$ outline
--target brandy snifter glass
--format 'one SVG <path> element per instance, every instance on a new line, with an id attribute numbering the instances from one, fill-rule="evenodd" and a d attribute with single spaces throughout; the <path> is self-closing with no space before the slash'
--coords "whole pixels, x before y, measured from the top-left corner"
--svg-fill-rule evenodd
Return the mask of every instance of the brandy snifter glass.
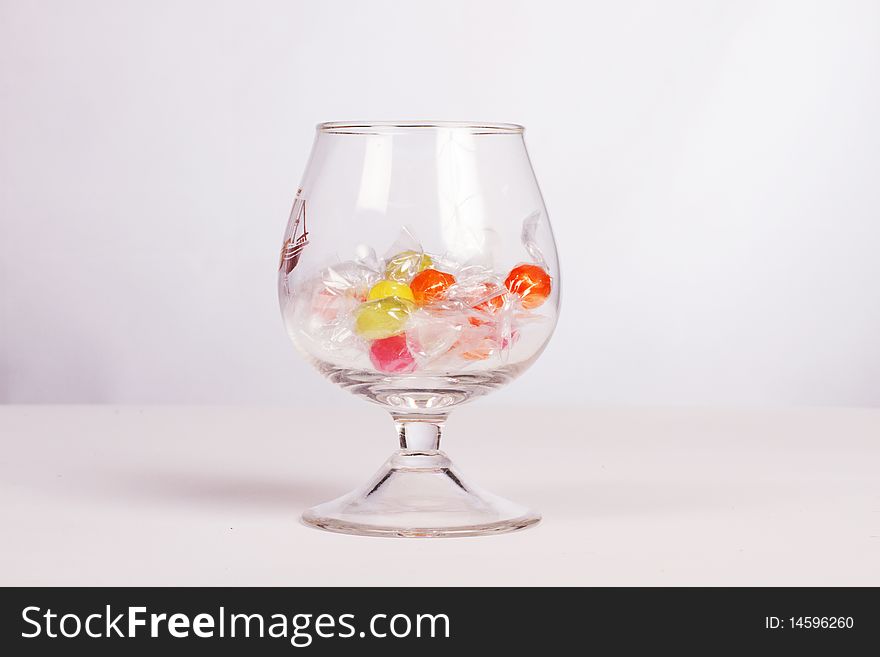
<path id="1" fill-rule="evenodd" d="M 368 535 L 418 537 L 482 535 L 522 529 L 540 521 L 539 513 L 479 489 L 462 476 L 439 446 L 446 417 L 454 408 L 501 387 L 525 371 L 543 351 L 554 330 L 559 309 L 560 275 L 553 233 L 519 125 L 496 123 L 382 121 L 321 123 L 284 236 L 278 278 L 280 304 L 288 334 L 300 352 L 329 380 L 391 412 L 400 446 L 366 485 L 337 499 L 306 510 L 302 519 L 309 525 L 337 532 Z"/>

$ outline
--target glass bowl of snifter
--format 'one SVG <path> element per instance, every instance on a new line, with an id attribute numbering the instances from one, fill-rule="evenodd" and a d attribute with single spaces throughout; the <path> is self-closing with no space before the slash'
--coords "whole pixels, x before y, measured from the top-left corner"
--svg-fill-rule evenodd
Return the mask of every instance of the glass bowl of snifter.
<path id="1" fill-rule="evenodd" d="M 320 124 L 283 240 L 278 279 L 280 305 L 287 332 L 300 353 L 332 382 L 388 410 L 396 427 L 398 448 L 365 486 L 304 512 L 305 524 L 350 534 L 414 537 L 466 536 L 508 532 L 538 523 L 539 513 L 477 488 L 462 476 L 439 446 L 444 424 L 453 408 L 496 390 L 524 372 L 542 353 L 556 326 L 560 296 L 560 274 L 552 229 L 523 138 L 523 126 L 504 123 L 423 121 L 352 121 Z M 333 432 L 333 417 L 327 417 L 326 432 Z"/>

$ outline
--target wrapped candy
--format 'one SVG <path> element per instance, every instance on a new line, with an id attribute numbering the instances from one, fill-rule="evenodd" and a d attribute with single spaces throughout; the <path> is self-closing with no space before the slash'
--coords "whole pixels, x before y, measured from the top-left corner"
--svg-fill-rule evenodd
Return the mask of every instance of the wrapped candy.
<path id="1" fill-rule="evenodd" d="M 387 338 L 404 330 L 414 307 L 412 302 L 396 297 L 389 297 L 363 303 L 355 311 L 355 330 L 357 334 L 366 339 L 373 340 Z"/>
<path id="2" fill-rule="evenodd" d="M 392 257 L 388 262 L 385 268 L 384 274 L 386 278 L 405 283 L 413 279 L 414 276 L 432 266 L 433 260 L 426 254 L 413 250 L 406 250 Z"/>
<path id="3" fill-rule="evenodd" d="M 500 293 L 507 293 L 501 285 L 500 280 L 491 269 L 478 265 L 469 265 L 458 269 L 455 273 L 455 285 L 449 290 L 448 297 L 471 308 L 489 299 L 491 291 L 496 290 Z"/>
<path id="4" fill-rule="evenodd" d="M 416 304 L 420 306 L 430 305 L 442 299 L 446 296 L 448 290 L 455 282 L 455 277 L 451 274 L 434 269 L 428 268 L 421 271 L 414 276 L 410 285 Z"/>
<path id="5" fill-rule="evenodd" d="M 505 285 L 510 292 L 519 297 L 522 307 L 526 309 L 533 309 L 544 303 L 551 291 L 551 279 L 548 273 L 542 267 L 532 264 L 523 264 L 512 269 L 505 281 Z"/>
<path id="6" fill-rule="evenodd" d="M 392 280 L 385 279 L 378 282 L 370 289 L 366 300 L 375 300 L 390 297 L 395 297 L 410 301 L 414 301 L 414 295 L 409 285 Z"/>
<path id="7" fill-rule="evenodd" d="M 489 321 L 504 308 L 508 295 L 506 289 L 494 282 L 484 282 L 478 287 L 471 306 L 474 311 L 469 318 L 469 322 L 476 327 Z"/>
<path id="8" fill-rule="evenodd" d="M 486 324 L 477 327 L 468 326 L 463 332 L 461 337 L 454 347 L 454 351 L 462 358 L 469 361 L 486 360 L 501 348 L 496 336 L 494 326 Z"/>
<path id="9" fill-rule="evenodd" d="M 463 317 L 454 313 L 439 311 L 431 311 L 420 309 L 413 314 L 406 333 L 409 347 L 421 367 L 427 367 L 450 351 L 460 338 L 464 321 Z"/>
<path id="10" fill-rule="evenodd" d="M 403 227 L 397 238 L 387 251 L 385 257 L 384 277 L 398 282 L 409 283 L 415 274 L 433 265 L 432 257 L 425 253 L 420 243 L 414 236 L 408 227 Z"/>
<path id="11" fill-rule="evenodd" d="M 415 369 L 415 359 L 408 346 L 406 336 L 402 333 L 385 338 L 376 340 L 371 343 L 369 353 L 371 362 L 378 371 L 389 373 L 408 373 Z"/>

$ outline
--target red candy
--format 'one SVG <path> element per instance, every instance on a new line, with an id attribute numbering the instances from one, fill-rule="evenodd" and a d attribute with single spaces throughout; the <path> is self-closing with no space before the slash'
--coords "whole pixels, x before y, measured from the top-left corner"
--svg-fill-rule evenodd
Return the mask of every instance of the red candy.
<path id="1" fill-rule="evenodd" d="M 417 273 L 412 280 L 410 285 L 416 304 L 420 306 L 429 305 L 438 301 L 445 297 L 448 288 L 455 283 L 455 277 L 450 274 L 429 268 Z"/>
<path id="2" fill-rule="evenodd" d="M 402 333 L 389 337 L 376 340 L 371 343 L 369 355 L 373 366 L 379 371 L 389 373 L 405 373 L 412 372 L 415 368 L 415 360 L 407 345 L 406 335 Z"/>
<path id="3" fill-rule="evenodd" d="M 522 308 L 531 309 L 539 306 L 544 303 L 551 291 L 551 279 L 548 273 L 540 266 L 529 264 L 524 264 L 513 268 L 505 281 L 505 285 L 510 292 L 520 297 Z"/>

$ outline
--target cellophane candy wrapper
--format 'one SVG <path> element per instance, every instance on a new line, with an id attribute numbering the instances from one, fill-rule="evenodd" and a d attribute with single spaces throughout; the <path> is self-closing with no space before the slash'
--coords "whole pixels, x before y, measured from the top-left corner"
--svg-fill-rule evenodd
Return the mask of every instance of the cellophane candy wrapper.
<path id="1" fill-rule="evenodd" d="M 353 259 L 334 263 L 322 268 L 317 275 L 297 283 L 285 312 L 291 312 L 289 324 L 298 344 L 320 359 L 342 367 L 402 375 L 504 366 L 521 338 L 529 333 L 529 325 L 548 319 L 536 311 L 550 293 L 552 282 L 533 237 L 534 217 L 524 220 L 523 243 L 532 260 L 498 272 L 485 263 L 457 263 L 444 254 L 428 253 L 406 228 L 381 258 L 366 244 L 356 247 Z"/>
<path id="2" fill-rule="evenodd" d="M 420 309 L 413 315 L 411 323 L 406 332 L 408 346 L 420 369 L 428 368 L 451 350 L 456 344 L 460 340 L 466 320 L 465 315 L 454 310 L 450 312 L 443 310 L 424 310 Z"/>

